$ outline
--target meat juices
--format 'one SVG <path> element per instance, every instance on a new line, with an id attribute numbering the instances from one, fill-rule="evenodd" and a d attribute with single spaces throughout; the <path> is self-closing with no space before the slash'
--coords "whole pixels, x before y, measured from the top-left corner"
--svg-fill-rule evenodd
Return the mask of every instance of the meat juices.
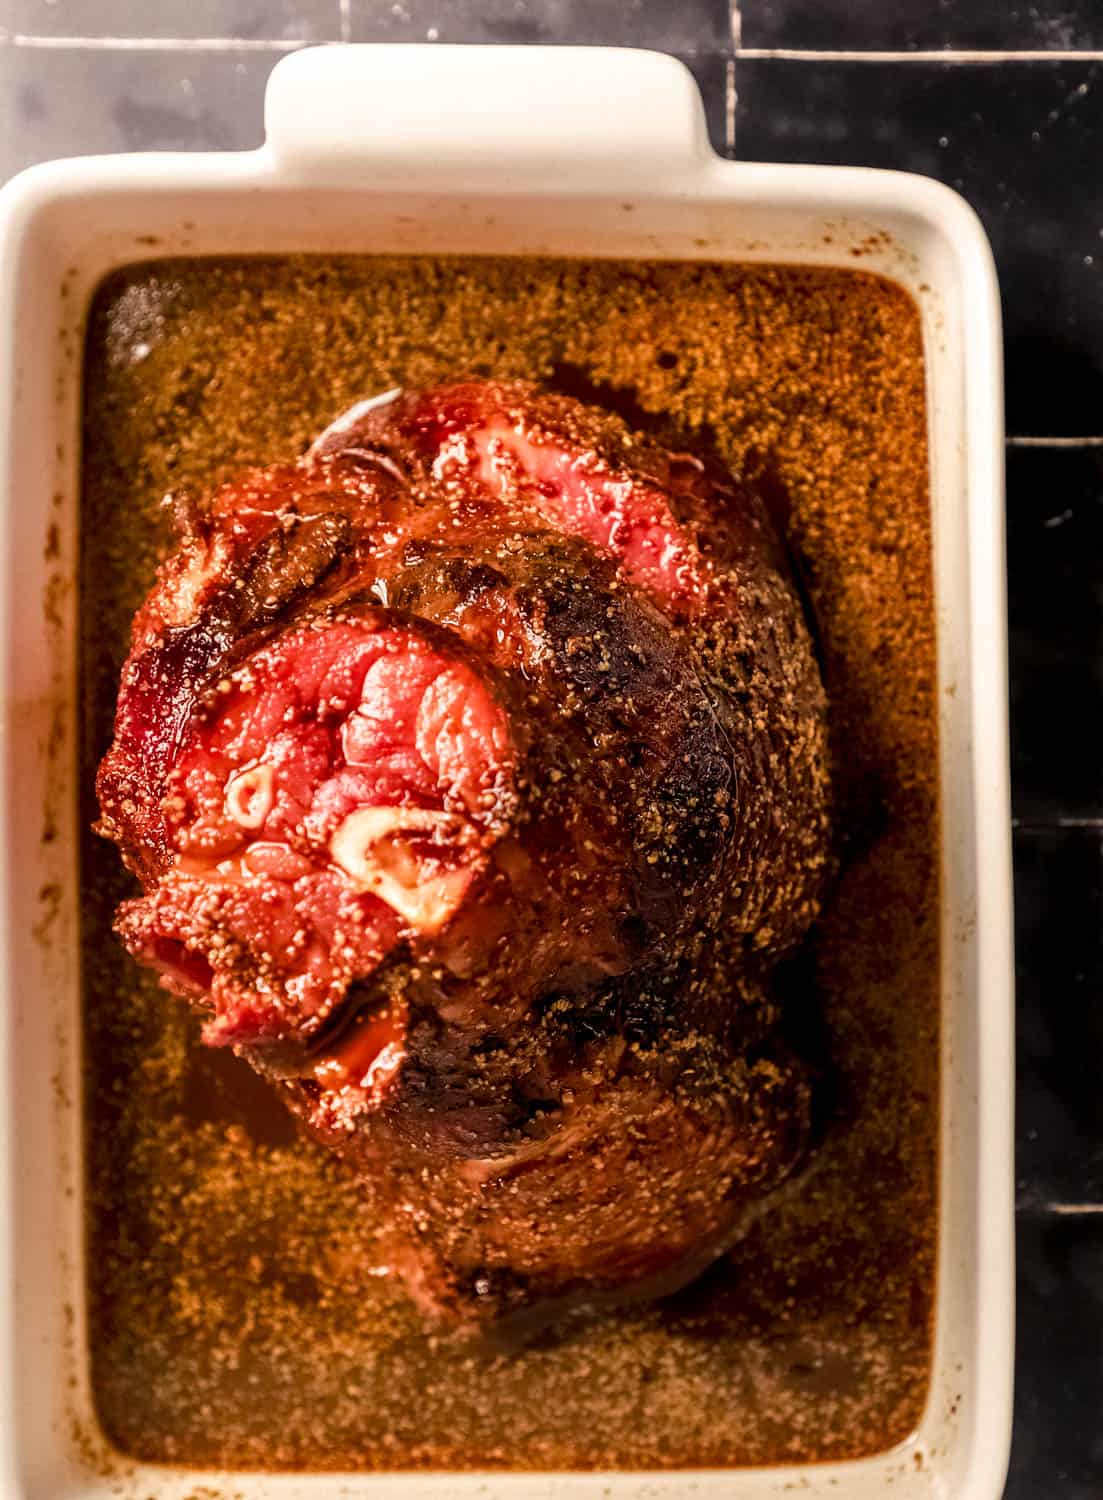
<path id="1" fill-rule="evenodd" d="M 810 1096 L 802 1068 L 778 1040 L 770 972 L 811 923 L 828 857 L 824 695 L 801 608 L 759 499 L 713 465 L 650 445 L 609 414 L 529 386 L 473 382 L 363 402 L 325 432 L 300 463 L 251 472 L 202 503 L 179 501 L 180 543 L 138 616 L 120 693 L 115 741 L 99 772 L 102 830 L 119 844 L 145 893 L 121 906 L 117 927 L 131 952 L 204 1013 L 204 1041 L 237 1049 L 275 1086 L 309 1130 L 383 1190 L 390 1209 L 391 1262 L 425 1308 L 458 1324 L 478 1324 L 562 1303 L 665 1290 L 699 1270 L 803 1153 Z"/>

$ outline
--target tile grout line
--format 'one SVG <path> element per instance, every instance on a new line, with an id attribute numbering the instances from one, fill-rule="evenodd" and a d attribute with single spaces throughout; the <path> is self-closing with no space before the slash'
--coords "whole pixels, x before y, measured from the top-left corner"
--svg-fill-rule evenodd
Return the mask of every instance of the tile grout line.
<path id="1" fill-rule="evenodd" d="M 1103 832 L 1103 816 L 1056 816 L 1047 818 L 1013 817 L 1011 821 L 1012 829 L 1017 832 L 1036 832 L 1082 830 Z"/>
<path id="2" fill-rule="evenodd" d="M 81 50 L 153 51 L 158 50 L 189 51 L 290 51 L 299 49 L 312 44 L 304 39 L 268 38 L 183 38 L 43 36 L 16 33 L 0 37 L 0 42 L 17 47 L 50 50 L 76 49 Z"/>
<path id="3" fill-rule="evenodd" d="M 736 148 L 736 130 L 737 108 L 736 76 L 735 63 L 733 57 L 726 60 L 725 69 L 725 155 L 734 160 Z"/>
<path id="4" fill-rule="evenodd" d="M 916 50 L 851 50 L 780 48 L 760 48 L 737 46 L 736 58 L 754 61 L 796 61 L 878 63 L 938 63 L 965 64 L 1015 62 L 1103 62 L 1103 51 L 1095 49 L 957 49 L 951 48 Z"/>
<path id="5" fill-rule="evenodd" d="M 1009 436 L 1005 439 L 1007 447 L 1032 448 L 1047 448 L 1070 449 L 1103 447 L 1103 436 L 1079 436 L 1057 437 L 1029 436 Z"/>
<path id="6" fill-rule="evenodd" d="M 730 15 L 732 57 L 736 60 L 868 63 L 889 62 L 925 64 L 944 63 L 957 64 L 1035 62 L 1103 62 L 1103 50 L 1083 49 L 998 49 L 852 50 L 744 47 L 741 42 L 742 18 L 738 0 L 732 0 Z M 9 32 L 0 27 L 0 45 L 47 49 L 83 48 L 109 50 L 294 50 L 312 44 L 312 39 L 221 37 L 152 38 L 102 35 L 86 36 Z M 351 41 L 351 0 L 338 0 L 341 41 Z"/>

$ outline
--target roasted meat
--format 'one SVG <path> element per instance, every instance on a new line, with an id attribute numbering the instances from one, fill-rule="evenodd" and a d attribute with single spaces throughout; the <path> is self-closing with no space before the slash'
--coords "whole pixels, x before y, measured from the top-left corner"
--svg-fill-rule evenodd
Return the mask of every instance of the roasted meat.
<path id="1" fill-rule="evenodd" d="M 813 919 L 828 852 L 824 697 L 808 632 L 776 537 L 756 496 L 708 460 L 658 448 L 608 413 L 527 385 L 472 382 L 363 401 L 328 429 L 299 463 L 249 473 L 202 501 L 177 499 L 180 542 L 136 619 L 120 690 L 114 742 L 99 770 L 100 830 L 116 841 L 144 892 L 120 908 L 117 928 L 129 950 L 202 1014 L 205 1043 L 233 1047 L 271 1080 L 294 1112 L 368 1181 L 387 1211 L 393 1264 L 426 1308 L 471 1325 L 567 1301 L 640 1294 L 673 1285 L 708 1260 L 802 1155 L 808 1131 L 808 1088 L 801 1065 L 779 1042 L 771 971 Z"/>

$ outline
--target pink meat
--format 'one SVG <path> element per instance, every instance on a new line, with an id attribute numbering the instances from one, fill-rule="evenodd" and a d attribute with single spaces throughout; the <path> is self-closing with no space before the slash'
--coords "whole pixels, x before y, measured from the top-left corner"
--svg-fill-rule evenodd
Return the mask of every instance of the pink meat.
<path id="1" fill-rule="evenodd" d="M 627 578 L 681 609 L 700 604 L 708 586 L 708 570 L 690 534 L 672 512 L 669 496 L 678 459 L 662 454 L 655 476 L 623 463 L 622 456 L 596 444 L 601 429 L 586 408 L 553 397 L 534 404 L 529 387 L 470 382 L 414 393 L 394 392 L 391 399 L 364 403 L 323 434 L 311 451 L 317 458 L 366 444 L 370 451 L 400 449 L 406 462 L 415 454 L 432 483 L 447 493 L 469 498 L 474 487 L 515 512 L 529 509 L 556 530 L 580 538 L 618 558 Z"/>
<path id="2" fill-rule="evenodd" d="M 439 930 L 455 912 L 484 866 L 494 837 L 488 816 L 507 794 L 513 766 L 505 713 L 466 663 L 445 656 L 414 632 L 382 623 L 377 611 L 288 632 L 215 683 L 209 707 L 194 715 L 165 779 L 161 805 L 172 862 L 150 893 L 123 906 L 119 928 L 134 955 L 155 965 L 174 992 L 208 1000 L 214 1011 L 203 1034 L 209 1044 L 252 1044 L 308 1037 L 317 1031 L 356 980 L 371 975 L 412 925 L 420 932 Z M 358 851 L 341 832 L 355 830 L 365 810 L 391 814 L 399 829 Z"/>

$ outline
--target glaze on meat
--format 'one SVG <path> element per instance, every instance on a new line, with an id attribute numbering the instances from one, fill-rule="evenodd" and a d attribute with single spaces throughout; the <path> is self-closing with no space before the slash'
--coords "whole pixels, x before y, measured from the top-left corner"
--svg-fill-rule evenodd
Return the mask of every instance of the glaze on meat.
<path id="1" fill-rule="evenodd" d="M 366 401 L 330 427 L 300 463 L 249 473 L 200 504 L 179 502 L 180 542 L 137 618 L 120 690 L 115 740 L 98 773 L 103 832 L 117 842 L 144 891 L 121 907 L 116 926 L 131 952 L 202 1013 L 204 1041 L 237 1049 L 266 1075 L 314 1134 L 371 1181 L 389 1209 L 394 1266 L 427 1309 L 468 1325 L 575 1300 L 653 1292 L 694 1274 L 800 1157 L 807 1137 L 808 1091 L 801 1067 L 778 1042 L 770 971 L 812 921 L 827 856 L 824 698 L 810 641 L 778 547 L 757 497 L 707 463 L 651 445 L 609 414 L 523 384 L 469 383 Z"/>

